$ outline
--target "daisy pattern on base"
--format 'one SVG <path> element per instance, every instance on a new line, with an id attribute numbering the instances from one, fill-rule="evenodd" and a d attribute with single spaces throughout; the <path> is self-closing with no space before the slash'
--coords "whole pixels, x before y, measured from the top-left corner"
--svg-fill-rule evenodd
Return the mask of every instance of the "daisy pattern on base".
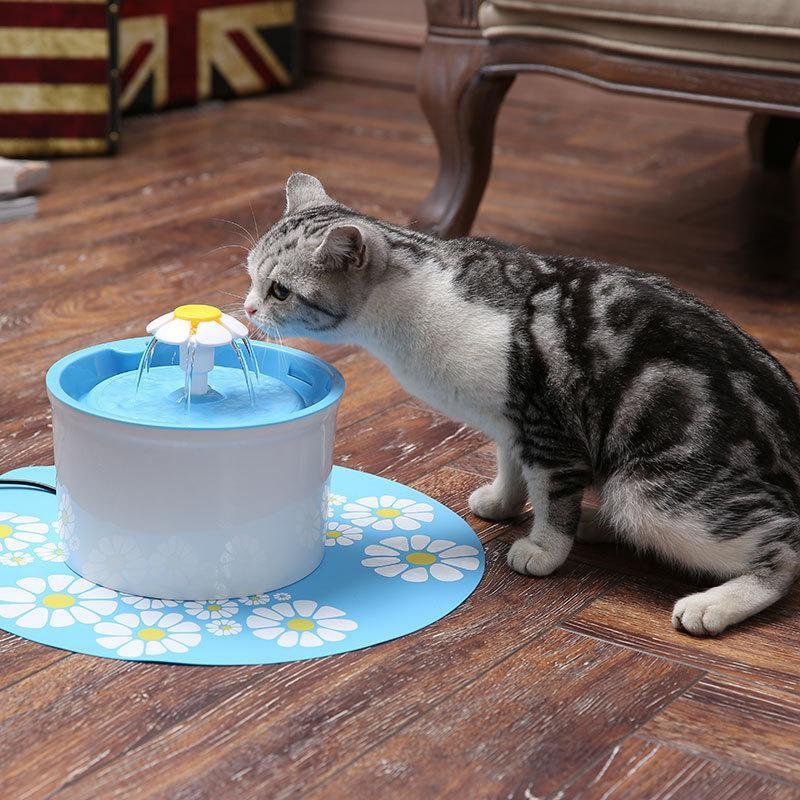
<path id="1" fill-rule="evenodd" d="M 182 614 L 175 612 L 162 613 L 156 610 L 146 610 L 138 614 L 128 612 L 116 615 L 112 621 L 101 621 L 92 628 L 98 636 L 97 641 L 102 647 L 115 650 L 121 658 L 137 658 L 143 656 L 158 656 L 167 653 L 184 653 L 201 642 L 200 626 L 185 619 Z"/>
<path id="2" fill-rule="evenodd" d="M 25 551 L 18 551 L 16 552 L 7 552 L 0 555 L 0 563 L 4 566 L 15 567 L 24 566 L 33 562 L 33 556 L 29 553 Z"/>
<path id="3" fill-rule="evenodd" d="M 224 619 L 220 619 L 207 623 L 205 626 L 206 630 L 216 636 L 227 636 L 239 634 L 242 630 L 241 624 L 234 620 Z"/>
<path id="4" fill-rule="evenodd" d="M 446 582 L 457 581 L 463 577 L 463 570 L 473 571 L 479 567 L 478 550 L 470 545 L 458 545 L 450 540 L 440 539 L 432 540 L 429 536 L 417 534 L 410 537 L 396 536 L 382 539 L 379 544 L 368 545 L 363 552 L 368 557 L 362 560 L 362 565 L 374 569 L 376 573 L 386 577 L 394 577 L 398 575 L 403 579 L 410 582 L 425 582 L 430 577 Z"/>
<path id="5" fill-rule="evenodd" d="M 355 630 L 358 626 L 355 621 L 345 618 L 345 611 L 329 606 L 320 606 L 314 600 L 297 600 L 292 603 L 279 603 L 270 607 L 255 608 L 245 622 L 257 637 L 275 641 L 280 647 L 317 647 L 329 642 L 338 642 L 345 638 L 345 632 Z"/>
<path id="6" fill-rule="evenodd" d="M 188 601 L 183 604 L 186 612 L 200 620 L 213 620 L 232 617 L 238 612 L 238 605 L 235 601 L 228 599 L 218 599 L 209 601 Z"/>
<path id="7" fill-rule="evenodd" d="M 49 542 L 33 549 L 38 559 L 51 562 L 63 562 L 67 559 L 69 552 L 67 545 L 62 542 Z"/>
<path id="8" fill-rule="evenodd" d="M 337 506 L 342 505 L 347 502 L 347 497 L 341 494 L 331 493 L 328 499 L 329 505 L 333 506 Z"/>
<path id="9" fill-rule="evenodd" d="M 0 552 L 9 551 L 16 551 L 28 548 L 32 544 L 39 544 L 45 541 L 49 526 L 36 517 L 20 515 L 10 512 L 0 512 Z"/>
<path id="10" fill-rule="evenodd" d="M 157 610 L 174 607 L 178 605 L 178 601 L 167 599 L 162 599 L 145 597 L 127 594 L 120 594 L 120 600 L 124 603 L 138 610 Z"/>
<path id="11" fill-rule="evenodd" d="M 401 499 L 388 495 L 378 497 L 373 496 L 362 498 L 355 502 L 344 505 L 342 518 L 362 527 L 369 527 L 378 531 L 389 531 L 397 528 L 407 531 L 418 530 L 422 523 L 433 522 L 433 508 L 430 504 L 409 499 Z"/>
<path id="12" fill-rule="evenodd" d="M 236 598 L 237 602 L 247 606 L 255 606 L 264 605 L 268 603 L 270 599 L 270 595 L 267 593 L 258 593 Z"/>
<path id="13" fill-rule="evenodd" d="M 53 528 L 58 534 L 61 541 L 67 541 L 73 536 L 75 525 L 75 516 L 70 497 L 64 486 L 58 483 L 57 490 L 59 507 L 58 516 L 53 524 Z"/>
<path id="14" fill-rule="evenodd" d="M 116 593 L 75 575 L 55 574 L 45 579 L 38 577 L 26 577 L 17 581 L 15 587 L 0 587 L 0 618 L 14 619 L 19 627 L 39 629 L 48 625 L 56 628 L 69 626 L 75 623 L 93 624 L 99 622 L 103 616 L 111 615 L 117 609 Z"/>
<path id="15" fill-rule="evenodd" d="M 292 595 L 287 592 L 273 592 L 273 598 L 278 601 L 288 601 L 292 599 Z"/>
<path id="16" fill-rule="evenodd" d="M 346 523 L 332 522 L 328 522 L 325 537 L 325 546 L 333 546 L 337 545 L 348 546 L 363 538 L 363 533 L 362 529 Z"/>

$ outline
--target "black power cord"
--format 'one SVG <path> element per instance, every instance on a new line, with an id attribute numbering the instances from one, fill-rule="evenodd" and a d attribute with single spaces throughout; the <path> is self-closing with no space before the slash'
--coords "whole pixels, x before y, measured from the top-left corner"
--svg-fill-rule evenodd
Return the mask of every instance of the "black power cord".
<path id="1" fill-rule="evenodd" d="M 47 492 L 52 494 L 56 494 L 56 487 L 40 482 L 23 479 L 8 479 L 0 478 L 0 487 L 7 486 L 15 486 L 27 488 L 31 488 Z"/>

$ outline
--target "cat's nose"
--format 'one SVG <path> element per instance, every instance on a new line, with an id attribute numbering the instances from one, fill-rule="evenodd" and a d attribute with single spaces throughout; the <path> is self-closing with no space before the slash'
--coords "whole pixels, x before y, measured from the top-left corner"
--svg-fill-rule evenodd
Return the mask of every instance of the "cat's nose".
<path id="1" fill-rule="evenodd" d="M 244 308 L 245 312 L 249 318 L 250 317 L 253 316 L 257 311 L 257 307 L 250 305 L 245 305 Z"/>

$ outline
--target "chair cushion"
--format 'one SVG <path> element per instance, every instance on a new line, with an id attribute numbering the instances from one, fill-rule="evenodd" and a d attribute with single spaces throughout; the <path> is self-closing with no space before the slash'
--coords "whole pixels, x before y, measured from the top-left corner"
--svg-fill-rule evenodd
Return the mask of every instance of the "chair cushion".
<path id="1" fill-rule="evenodd" d="M 796 0 L 554 0 L 550 2 L 535 0 L 492 0 L 481 5 L 480 24 L 485 37 L 520 36 L 584 44 L 623 53 L 723 66 L 796 73 L 800 72 L 800 3 Z"/>

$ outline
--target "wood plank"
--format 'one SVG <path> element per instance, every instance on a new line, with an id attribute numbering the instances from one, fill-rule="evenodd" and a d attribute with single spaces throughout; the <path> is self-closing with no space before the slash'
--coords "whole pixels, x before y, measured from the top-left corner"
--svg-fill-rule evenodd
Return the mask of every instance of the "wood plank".
<path id="1" fill-rule="evenodd" d="M 651 577 L 640 579 L 631 577 L 620 582 L 606 595 L 586 607 L 565 625 L 570 630 L 704 669 L 754 681 L 763 681 L 787 691 L 796 691 L 800 677 L 800 662 L 797 644 L 800 639 L 800 586 L 796 586 L 789 596 L 771 608 L 714 638 L 697 638 L 674 630 L 670 618 L 672 606 L 679 597 L 695 589 L 688 585 Z"/>
<path id="2" fill-rule="evenodd" d="M 715 675 L 708 675 L 691 688 L 673 704 L 658 714 L 640 729 L 641 735 L 670 743 L 697 754 L 722 760 L 769 775 L 777 779 L 800 785 L 800 695 L 797 683 L 790 692 L 755 682 Z"/>
<path id="3" fill-rule="evenodd" d="M 243 796 L 282 798 L 302 797 L 312 784 L 334 774 L 343 764 L 436 707 L 477 677 L 608 587 L 602 574 L 576 564 L 551 581 L 528 580 L 509 571 L 505 563 L 505 548 L 490 544 L 487 550 L 487 573 L 477 590 L 465 603 L 441 621 L 417 633 L 376 647 L 319 660 L 268 667 L 197 668 L 110 662 L 75 655 L 56 671 L 44 670 L 15 686 L 13 697 L 3 698 L 3 724 L 16 735 L 0 745 L 7 793 L 28 791 L 31 797 L 112 798 L 127 796 L 185 798 L 225 796 L 233 780 Z M 647 683 L 666 686 L 675 677 L 695 674 L 681 667 Z M 71 764 L 68 776 L 62 764 Z M 50 757 L 56 747 L 60 758 Z"/>
<path id="4" fill-rule="evenodd" d="M 310 798 L 353 797 L 433 797 L 440 798 L 533 796 L 541 797 L 557 790 L 564 778 L 589 761 L 594 760 L 700 677 L 699 671 L 559 630 L 551 630 L 527 644 L 458 693 L 454 693 L 429 713 L 405 726 L 385 743 L 381 743 L 306 796 Z M 635 694 L 630 691 L 632 681 L 637 687 Z"/>
<path id="5" fill-rule="evenodd" d="M 640 800 L 644 797 L 655 800 L 797 800 L 799 793 L 797 788 L 745 770 L 731 764 L 709 760 L 652 740 L 633 735 L 611 749 L 587 769 L 576 779 L 550 796 L 550 800 Z"/>
<path id="6" fill-rule="evenodd" d="M 425 472 L 429 472 L 452 461 L 483 443 L 485 439 L 478 433 L 433 411 L 426 411 L 411 403 L 402 403 L 383 413 L 377 413 L 339 432 L 335 448 L 336 464 L 363 470 L 402 482 L 412 480 Z"/>

